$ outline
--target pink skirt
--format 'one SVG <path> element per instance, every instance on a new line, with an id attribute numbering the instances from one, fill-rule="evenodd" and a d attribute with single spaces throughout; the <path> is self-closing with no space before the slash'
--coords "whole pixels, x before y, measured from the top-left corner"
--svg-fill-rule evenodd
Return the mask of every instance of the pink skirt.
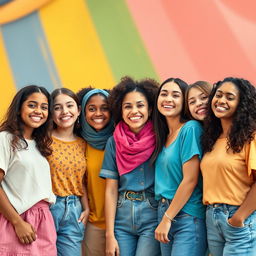
<path id="1" fill-rule="evenodd" d="M 49 204 L 44 201 L 40 201 L 28 210 L 21 215 L 22 219 L 29 223 L 33 226 L 35 230 L 37 235 L 37 239 L 33 243 L 26 245 L 22 244 L 19 240 L 11 223 L 3 217 L 3 216 L 0 212 L 0 256 L 57 256 L 56 241 L 56 232 L 53 219 L 49 209 Z"/>

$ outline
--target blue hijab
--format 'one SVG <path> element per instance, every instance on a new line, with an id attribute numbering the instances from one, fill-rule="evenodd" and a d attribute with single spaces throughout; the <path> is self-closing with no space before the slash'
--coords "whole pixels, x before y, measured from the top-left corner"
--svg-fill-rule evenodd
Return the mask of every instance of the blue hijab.
<path id="1" fill-rule="evenodd" d="M 114 127 L 112 119 L 110 121 L 107 125 L 106 127 L 99 131 L 97 131 L 92 127 L 90 126 L 86 120 L 85 115 L 85 107 L 90 97 L 96 94 L 101 94 L 107 98 L 110 94 L 106 91 L 101 89 L 93 89 L 86 93 L 83 98 L 81 106 L 80 125 L 81 123 L 81 135 L 87 142 L 89 144 L 93 147 L 100 150 L 104 150 L 106 143 L 108 139 L 113 133 Z"/>

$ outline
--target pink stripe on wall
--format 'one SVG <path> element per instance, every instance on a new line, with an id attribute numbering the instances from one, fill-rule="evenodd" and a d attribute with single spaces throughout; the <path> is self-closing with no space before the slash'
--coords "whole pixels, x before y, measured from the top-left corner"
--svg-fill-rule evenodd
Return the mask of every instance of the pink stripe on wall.
<path id="1" fill-rule="evenodd" d="M 226 76 L 233 76 L 244 77 L 250 80 L 255 80 L 256 69 L 251 64 L 243 50 L 242 46 L 230 28 L 227 21 L 228 17 L 224 16 L 217 7 L 215 1 L 204 1 L 206 0 L 188 1 L 183 0 L 173 1 L 159 0 L 162 4 L 171 23 L 176 29 L 179 38 L 200 74 L 203 79 L 207 79 L 211 81 L 215 81 L 221 79 Z M 256 1 L 247 8 L 256 8 Z M 243 38 L 244 42 L 249 38 Z M 240 1 L 241 6 L 245 4 Z M 235 27 L 237 24 L 233 24 Z"/>
<path id="2" fill-rule="evenodd" d="M 164 80 L 169 77 L 178 77 L 183 79 L 190 83 L 198 79 L 199 75 L 198 71 L 187 51 L 177 33 L 177 27 L 173 26 L 168 17 L 167 13 L 160 1 L 150 0 L 141 0 L 137 1 L 131 0 L 125 0 L 129 9 L 146 48 L 156 70 L 161 79 Z"/>

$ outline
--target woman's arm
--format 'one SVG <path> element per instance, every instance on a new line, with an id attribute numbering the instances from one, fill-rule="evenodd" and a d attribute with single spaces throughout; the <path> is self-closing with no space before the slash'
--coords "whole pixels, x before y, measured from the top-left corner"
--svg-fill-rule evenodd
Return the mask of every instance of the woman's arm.
<path id="1" fill-rule="evenodd" d="M 89 208 L 88 197 L 87 190 L 85 186 L 85 181 L 83 181 L 83 196 L 81 198 L 81 202 L 83 210 L 81 213 L 81 214 L 78 220 L 79 222 L 83 222 L 83 223 L 85 226 L 88 220 L 89 214 L 90 209 Z"/>
<path id="2" fill-rule="evenodd" d="M 256 170 L 252 170 L 252 173 L 254 178 L 254 182 L 244 201 L 241 206 L 240 206 L 236 212 L 228 221 L 232 226 L 240 227 L 244 226 L 244 221 L 250 214 L 256 210 Z"/>
<path id="3" fill-rule="evenodd" d="M 114 235 L 114 223 L 115 219 L 117 202 L 118 196 L 118 180 L 110 179 L 106 179 L 105 201 L 105 209 L 106 229 L 106 255 L 109 256 L 120 256 L 118 243 Z"/>
<path id="4" fill-rule="evenodd" d="M 11 204 L 4 191 L 0 185 L 0 207 L 0 211 L 5 218 L 13 225 L 15 232 L 21 243 L 26 244 L 32 243 L 32 242 L 36 240 L 36 234 L 34 229 L 32 225 L 24 221 L 20 216 L 15 210 Z M 4 177 L 4 172 L 1 168 L 0 171 L 0 184 L 1 184 L 2 181 Z"/>
<path id="5" fill-rule="evenodd" d="M 195 155 L 188 161 L 184 163 L 182 168 L 183 174 L 183 178 L 179 186 L 169 207 L 166 212 L 168 217 L 164 215 L 160 223 L 155 231 L 155 238 L 159 241 L 163 243 L 169 243 L 168 235 L 171 225 L 171 219 L 175 219 L 174 218 L 187 202 L 188 201 L 198 182 L 198 179 L 200 163 L 198 156 L 199 155 Z"/>

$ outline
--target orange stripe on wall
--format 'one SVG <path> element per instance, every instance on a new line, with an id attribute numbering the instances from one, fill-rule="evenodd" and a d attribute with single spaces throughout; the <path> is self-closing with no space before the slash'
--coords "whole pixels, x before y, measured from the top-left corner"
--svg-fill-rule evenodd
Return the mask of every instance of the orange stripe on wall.
<path id="1" fill-rule="evenodd" d="M 0 101 L 1 105 L 0 110 L 0 120 L 3 117 L 12 99 L 15 94 L 16 90 L 15 83 L 12 74 L 9 64 L 8 60 L 8 56 L 6 54 L 6 50 L 4 44 L 2 35 L 1 31 L 1 27 L 0 29 L 0 79 L 0 83 L 2 91 L 0 94 Z"/>
<path id="2" fill-rule="evenodd" d="M 114 79 L 109 65 L 97 35 L 86 5 L 83 0 L 70 1 L 68 0 L 56 0 L 41 9 L 39 13 L 48 43 L 51 50 L 54 61 L 61 80 L 63 84 L 59 86 L 67 87 L 75 91 L 80 89 L 89 85 L 100 88 L 111 88 L 114 84 Z"/>

